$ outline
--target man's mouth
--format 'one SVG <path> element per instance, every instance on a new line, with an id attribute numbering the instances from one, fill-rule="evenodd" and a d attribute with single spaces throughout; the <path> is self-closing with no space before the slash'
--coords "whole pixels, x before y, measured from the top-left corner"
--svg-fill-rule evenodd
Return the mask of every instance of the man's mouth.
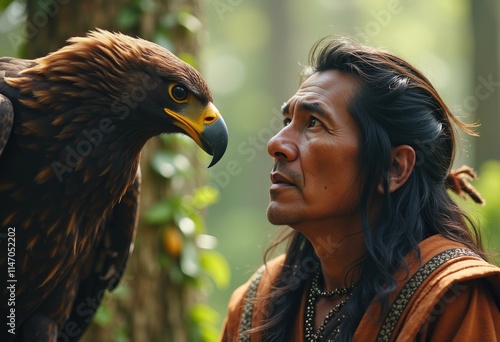
<path id="1" fill-rule="evenodd" d="M 274 189 L 286 187 L 295 186 L 295 184 L 285 176 L 277 172 L 272 172 L 270 175 L 271 180 L 272 184 L 271 189 Z"/>

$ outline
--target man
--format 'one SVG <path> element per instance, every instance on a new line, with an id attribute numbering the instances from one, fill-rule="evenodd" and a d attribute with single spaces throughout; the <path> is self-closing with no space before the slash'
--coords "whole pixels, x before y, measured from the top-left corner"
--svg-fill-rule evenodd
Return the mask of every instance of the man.
<path id="1" fill-rule="evenodd" d="M 461 195 L 467 193 L 478 203 L 482 198 L 466 180 L 476 175 L 467 167 L 451 171 L 458 129 L 472 134 L 472 128 L 455 117 L 426 78 L 407 62 L 387 52 L 366 47 L 349 40 L 326 40 L 318 43 L 311 53 L 311 65 L 299 90 L 283 107 L 284 128 L 268 142 L 268 151 L 275 161 L 271 174 L 270 201 L 267 212 L 270 223 L 292 227 L 286 253 L 267 263 L 244 285 L 235 291 L 231 299 L 222 337 L 223 341 L 397 341 L 429 340 L 492 341 L 500 338 L 500 269 L 486 262 L 477 228 L 449 196 L 447 188 Z"/>

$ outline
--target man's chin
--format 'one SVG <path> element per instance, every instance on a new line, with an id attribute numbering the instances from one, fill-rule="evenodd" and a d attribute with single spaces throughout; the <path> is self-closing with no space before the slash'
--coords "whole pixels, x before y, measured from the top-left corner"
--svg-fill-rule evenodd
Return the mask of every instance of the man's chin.
<path id="1" fill-rule="evenodd" d="M 274 225 L 290 225 L 293 221 L 293 216 L 290 212 L 289 210 L 284 210 L 277 205 L 276 203 L 272 202 L 268 205 L 267 212 L 267 217 L 269 222 Z"/>

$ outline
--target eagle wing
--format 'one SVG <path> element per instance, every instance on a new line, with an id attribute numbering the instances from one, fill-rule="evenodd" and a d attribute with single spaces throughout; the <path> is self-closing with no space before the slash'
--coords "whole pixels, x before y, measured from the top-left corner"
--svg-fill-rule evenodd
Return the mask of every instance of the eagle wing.
<path id="1" fill-rule="evenodd" d="M 134 246 L 134 241 L 138 224 L 138 216 L 140 192 L 141 174 L 139 167 L 135 180 L 117 205 L 113 209 L 101 226 L 101 239 L 98 246 L 83 267 L 79 288 L 70 316 L 60 334 L 65 334 L 64 339 L 70 341 L 77 341 L 92 321 L 98 307 L 106 291 L 114 290 L 122 278 Z"/>
<path id="2" fill-rule="evenodd" d="M 33 65 L 34 61 L 20 59 L 9 57 L 0 57 L 0 156 L 2 155 L 12 130 L 14 119 L 14 109 L 10 99 L 17 97 L 17 91 L 7 86 L 4 79 L 7 77 L 17 76 L 19 72 Z"/>
<path id="3" fill-rule="evenodd" d="M 8 98 L 1 94 L 0 95 L 0 157 L 6 145 L 10 135 L 12 129 L 14 116 L 14 112 L 12 104 Z"/>
<path id="4" fill-rule="evenodd" d="M 13 125 L 14 117 L 14 110 L 11 102 L 8 97 L 3 94 L 4 78 L 13 71 L 18 72 L 17 68 L 10 63 L 12 59 L 8 59 L 2 58 L 0 61 L 0 157 L 7 144 Z"/>

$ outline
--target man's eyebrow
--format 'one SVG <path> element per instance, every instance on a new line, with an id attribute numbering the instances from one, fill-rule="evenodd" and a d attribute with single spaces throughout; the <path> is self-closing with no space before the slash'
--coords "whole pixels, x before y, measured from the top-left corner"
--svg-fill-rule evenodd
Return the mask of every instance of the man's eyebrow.
<path id="1" fill-rule="evenodd" d="M 297 106 L 299 106 L 299 110 L 313 112 L 318 114 L 322 116 L 326 116 L 327 115 L 323 108 L 319 104 L 312 102 L 302 102 Z M 284 103 L 281 109 L 282 114 L 288 114 L 290 109 L 290 103 Z"/>
<path id="2" fill-rule="evenodd" d="M 281 108 L 281 111 L 283 115 L 284 115 L 289 113 L 290 104 L 288 103 L 284 103 Z"/>
<path id="3" fill-rule="evenodd" d="M 299 109 L 303 111 L 306 111 L 315 113 L 320 115 L 321 116 L 326 117 L 328 116 L 322 106 L 317 103 L 313 102 L 301 102 L 299 105 Z"/>
<path id="4" fill-rule="evenodd" d="M 321 105 L 315 102 L 300 102 L 298 105 L 300 111 L 316 113 L 315 114 L 327 120 L 331 120 L 331 115 L 328 114 Z M 281 108 L 282 114 L 285 115 L 289 114 L 290 108 L 290 103 L 285 103 Z"/>

